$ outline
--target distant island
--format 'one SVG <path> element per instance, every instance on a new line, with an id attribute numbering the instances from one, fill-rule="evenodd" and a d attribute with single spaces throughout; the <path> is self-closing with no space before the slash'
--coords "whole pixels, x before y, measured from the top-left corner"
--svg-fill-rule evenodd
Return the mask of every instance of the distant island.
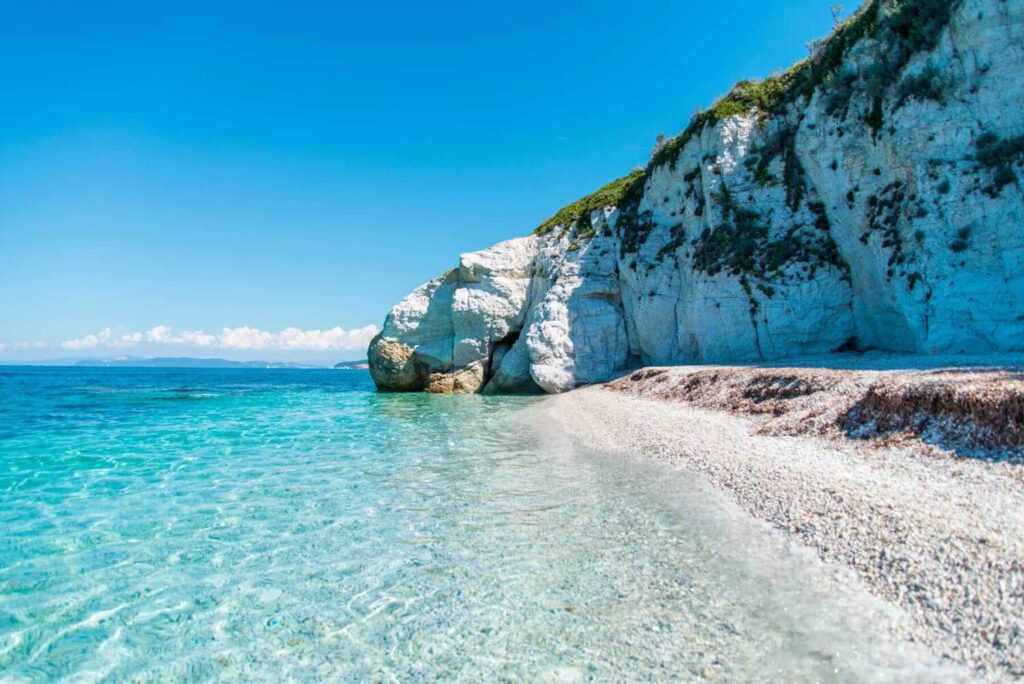
<path id="1" fill-rule="evenodd" d="M 29 366 L 100 367 L 148 368 L 205 368 L 228 369 L 234 368 L 259 369 L 367 370 L 369 366 L 367 359 L 340 362 L 331 366 L 324 364 L 258 360 L 248 361 L 238 361 L 219 358 L 168 357 L 144 358 L 129 356 L 106 358 L 82 358 L 78 357 L 25 361 L 3 360 L 0 365 Z"/>
<path id="2" fill-rule="evenodd" d="M 232 368 L 268 369 L 316 369 L 325 367 L 311 364 L 271 361 L 235 361 L 217 358 L 163 357 L 145 359 L 133 357 L 125 357 L 113 359 L 87 359 L 79 360 L 70 365 L 82 367 L 126 367 L 149 368 L 219 368 L 223 369 Z"/>
<path id="3" fill-rule="evenodd" d="M 365 370 L 369 369 L 369 365 L 368 360 L 364 359 L 362 360 L 341 362 L 334 365 L 333 368 L 339 370 Z"/>

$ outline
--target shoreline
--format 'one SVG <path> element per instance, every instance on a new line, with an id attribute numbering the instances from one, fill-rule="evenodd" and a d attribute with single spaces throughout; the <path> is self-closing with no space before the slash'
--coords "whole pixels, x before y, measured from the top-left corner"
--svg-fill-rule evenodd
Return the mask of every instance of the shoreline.
<path id="1" fill-rule="evenodd" d="M 1012 454 L 981 449 L 975 439 L 987 433 L 916 419 L 912 428 L 881 432 L 838 430 L 833 423 L 850 401 L 880 382 L 883 387 L 918 387 L 919 371 L 841 371 L 805 368 L 801 380 L 823 376 L 837 382 L 813 385 L 817 390 L 743 401 L 742 388 L 776 386 L 780 370 L 791 379 L 793 369 L 736 367 L 644 369 L 619 380 L 560 395 L 545 410 L 549 418 L 583 444 L 600 450 L 660 461 L 704 477 L 754 517 L 783 531 L 824 560 L 851 569 L 873 594 L 903 609 L 911 619 L 909 638 L 995 682 L 1024 677 L 1024 465 Z M 954 378 L 959 388 L 991 371 L 979 370 Z M 714 373 L 714 392 L 709 392 L 701 373 Z"/>

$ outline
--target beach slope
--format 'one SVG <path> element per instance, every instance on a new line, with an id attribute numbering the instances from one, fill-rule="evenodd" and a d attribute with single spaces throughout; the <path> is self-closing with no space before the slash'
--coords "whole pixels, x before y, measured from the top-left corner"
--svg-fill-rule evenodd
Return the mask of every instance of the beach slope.
<path id="1" fill-rule="evenodd" d="M 1024 467 L 1012 445 L 1017 427 L 1013 411 L 1022 389 L 1020 374 L 1008 369 L 858 370 L 835 368 L 680 367 L 642 369 L 609 384 L 586 388 L 552 399 L 549 416 L 587 446 L 664 461 L 710 480 L 752 515 L 782 529 L 827 560 L 851 568 L 874 593 L 906 610 L 913 620 L 913 638 L 999 682 L 1024 676 Z M 1002 425 L 991 422 L 1002 411 Z"/>

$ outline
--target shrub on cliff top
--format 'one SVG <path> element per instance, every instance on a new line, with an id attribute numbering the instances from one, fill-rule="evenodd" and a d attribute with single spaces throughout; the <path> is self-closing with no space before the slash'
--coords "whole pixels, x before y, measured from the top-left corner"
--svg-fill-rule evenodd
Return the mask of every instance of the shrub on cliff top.
<path id="1" fill-rule="evenodd" d="M 676 160 L 685 145 L 707 127 L 716 125 L 719 121 L 741 114 L 745 114 L 755 110 L 766 116 L 776 111 L 786 100 L 788 95 L 806 67 L 807 62 L 801 62 L 783 74 L 758 81 L 742 81 L 736 84 L 728 94 L 714 103 L 711 108 L 697 114 L 682 134 L 661 145 L 653 156 L 648 166 L 649 170 L 668 164 L 674 168 Z"/>
<path id="2" fill-rule="evenodd" d="M 534 230 L 535 235 L 543 235 L 549 233 L 559 226 L 566 230 L 583 219 L 587 225 L 583 226 L 585 236 L 589 236 L 594 232 L 589 223 L 592 214 L 611 206 L 622 206 L 626 198 L 632 193 L 642 193 L 645 172 L 641 169 L 636 169 L 631 173 L 604 186 L 595 192 L 564 207 Z"/>
<path id="3" fill-rule="evenodd" d="M 863 37 L 875 31 L 878 0 L 872 0 L 865 8 L 838 26 L 832 35 L 822 43 L 814 56 L 798 63 L 782 74 L 759 81 L 744 81 L 739 83 L 725 96 L 716 102 L 711 108 L 696 115 L 683 133 L 661 146 L 650 162 L 649 169 L 669 164 L 673 164 L 685 145 L 705 128 L 731 116 L 756 111 L 765 116 L 775 113 L 785 105 L 805 96 L 809 96 L 824 82 L 826 77 L 838 70 L 847 51 Z"/>
<path id="4" fill-rule="evenodd" d="M 651 215 L 640 215 L 639 205 L 646 179 L 654 169 L 667 165 L 673 167 L 686 144 L 711 126 L 728 117 L 755 112 L 764 120 L 803 98 L 811 98 L 820 88 L 826 95 L 830 114 L 844 113 L 855 92 L 860 91 L 869 97 L 871 105 L 866 121 L 876 134 L 883 128 L 883 98 L 900 82 L 903 70 L 914 55 L 934 48 L 955 11 L 963 4 L 960 0 L 868 0 L 860 10 L 839 25 L 829 37 L 819 43 L 813 55 L 782 74 L 759 81 L 742 81 L 707 110 L 697 114 L 682 133 L 667 141 L 660 140 L 646 169 L 636 171 L 565 207 L 535 230 L 535 234 L 547 234 L 560 225 L 566 230 L 592 212 L 614 205 L 620 209 L 619 230 L 624 254 L 637 251 L 653 227 Z M 780 134 L 777 143 L 787 143 L 776 150 L 762 150 L 758 179 L 765 184 L 772 180 L 766 166 L 781 153 L 785 163 L 787 202 L 795 212 L 805 194 L 804 179 L 792 149 L 792 130 L 789 139 Z M 847 54 L 864 39 L 877 41 L 874 61 L 860 71 L 847 64 Z M 937 81 L 930 78 L 928 84 L 921 79 L 906 81 L 901 97 L 939 97 Z M 593 227 L 585 226 L 578 232 L 585 237 L 593 233 Z"/>
<path id="5" fill-rule="evenodd" d="M 873 101 L 871 126 L 876 132 L 881 126 L 881 101 L 884 94 L 897 83 L 903 70 L 915 53 L 935 49 L 944 29 L 963 0 L 894 0 L 883 7 L 881 0 L 870 0 L 854 15 L 840 24 L 828 38 L 820 42 L 812 57 L 796 64 L 783 74 L 760 81 L 742 81 L 709 109 L 696 115 L 683 133 L 659 147 L 649 165 L 648 170 L 668 164 L 673 165 L 685 145 L 707 127 L 731 116 L 756 112 L 765 118 L 802 98 L 810 98 L 819 87 L 831 91 L 829 111 L 845 110 L 855 86 L 859 84 Z M 864 38 L 879 40 L 877 60 L 860 74 L 842 69 L 848 52 Z M 915 94 L 940 95 L 933 90 L 925 93 L 919 89 Z M 920 88 L 921 82 L 907 83 L 907 86 Z"/>

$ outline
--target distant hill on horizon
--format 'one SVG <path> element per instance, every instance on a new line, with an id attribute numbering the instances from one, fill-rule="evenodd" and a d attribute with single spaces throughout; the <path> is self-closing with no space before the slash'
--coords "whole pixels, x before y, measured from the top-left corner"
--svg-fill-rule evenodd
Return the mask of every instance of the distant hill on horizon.
<path id="1" fill-rule="evenodd" d="M 362 360 L 339 362 L 333 366 L 334 369 L 345 370 L 365 370 L 369 368 L 369 364 L 367 359 Z"/>
<path id="2" fill-rule="evenodd" d="M 330 370 L 330 366 L 287 361 L 268 361 L 264 360 L 238 361 L 225 358 L 197 358 L 189 356 L 161 356 L 150 358 L 144 358 L 136 356 L 121 356 L 109 358 L 85 358 L 73 356 L 62 358 L 47 358 L 31 360 L 20 360 L 4 359 L 0 360 L 0 366 L 31 366 L 85 368 L 144 368 L 243 369 L 291 369 Z"/>
<path id="3" fill-rule="evenodd" d="M 326 368 L 323 366 L 287 362 L 265 361 L 235 361 L 217 358 L 161 357 L 147 359 L 143 358 L 128 357 L 113 359 L 84 359 L 58 365 L 72 365 L 78 367 L 126 367 L 149 368 L 224 368 L 281 369 L 309 369 Z"/>
<path id="4" fill-rule="evenodd" d="M 222 368 L 279 369 L 364 370 L 369 368 L 367 359 L 340 362 L 333 365 L 295 362 L 254 360 L 250 361 L 237 361 L 219 358 L 169 357 L 159 357 L 147 358 L 127 356 L 108 358 L 86 358 L 76 357 L 22 361 L 18 360 L 0 360 L 0 366 L 90 367 L 161 368 Z"/>

